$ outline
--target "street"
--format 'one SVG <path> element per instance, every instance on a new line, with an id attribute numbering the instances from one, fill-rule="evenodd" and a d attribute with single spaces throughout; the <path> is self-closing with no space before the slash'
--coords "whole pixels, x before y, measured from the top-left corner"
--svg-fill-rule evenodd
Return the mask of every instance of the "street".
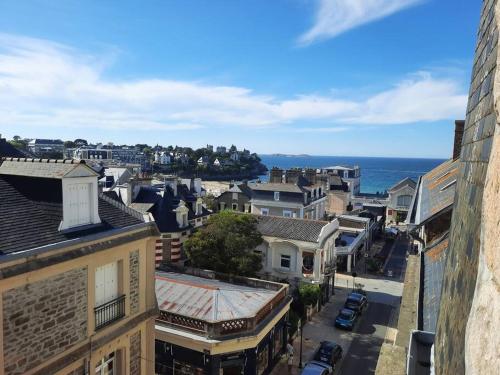
<path id="1" fill-rule="evenodd" d="M 401 278 L 404 274 L 406 262 L 407 238 L 403 237 L 396 241 L 387 261 L 383 276 L 361 275 L 355 279 L 355 284 L 361 284 L 367 293 L 368 307 L 359 318 L 353 331 L 345 331 L 334 327 L 335 318 L 338 312 L 343 306 L 345 300 L 353 285 L 353 277 L 345 274 L 337 274 L 335 282 L 335 295 L 331 297 L 330 302 L 304 326 L 303 335 L 303 365 L 311 360 L 321 341 L 333 341 L 341 345 L 343 349 L 343 358 L 337 366 L 335 373 L 349 375 L 374 374 L 380 349 L 389 327 L 395 329 L 403 287 Z M 299 374 L 300 338 L 294 340 L 295 355 L 293 368 L 291 374 Z M 287 363 L 283 362 L 278 364 L 271 374 L 276 375 L 283 375 L 288 374 Z M 389 269 L 393 270 L 393 277 L 386 277 Z"/>

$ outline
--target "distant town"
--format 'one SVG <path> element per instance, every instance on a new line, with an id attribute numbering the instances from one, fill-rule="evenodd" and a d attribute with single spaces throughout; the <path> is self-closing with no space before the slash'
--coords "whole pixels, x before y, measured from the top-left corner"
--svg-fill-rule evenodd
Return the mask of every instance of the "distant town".
<path id="1" fill-rule="evenodd" d="M 157 145 L 151 146 L 146 144 L 126 145 L 116 145 L 112 143 L 104 143 L 90 144 L 84 139 L 76 139 L 72 141 L 63 141 L 59 139 L 31 139 L 15 136 L 8 142 L 27 157 L 54 158 L 52 159 L 74 158 L 88 160 L 101 165 L 114 165 L 135 164 L 140 166 L 143 172 L 156 173 L 173 173 L 181 177 L 194 175 L 201 178 L 212 180 L 254 179 L 267 172 L 266 166 L 262 164 L 258 155 L 245 149 L 239 150 L 233 145 L 229 147 L 208 145 L 204 148 L 194 149 L 189 147 L 171 146 L 165 147 Z"/>

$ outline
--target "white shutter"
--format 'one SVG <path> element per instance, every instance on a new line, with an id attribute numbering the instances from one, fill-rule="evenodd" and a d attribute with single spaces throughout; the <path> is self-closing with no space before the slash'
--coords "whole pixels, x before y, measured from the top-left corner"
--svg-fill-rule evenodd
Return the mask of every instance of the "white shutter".
<path id="1" fill-rule="evenodd" d="M 104 304 L 118 297 L 118 271 L 117 262 L 113 262 L 96 268 L 95 273 L 95 305 L 96 307 Z"/>

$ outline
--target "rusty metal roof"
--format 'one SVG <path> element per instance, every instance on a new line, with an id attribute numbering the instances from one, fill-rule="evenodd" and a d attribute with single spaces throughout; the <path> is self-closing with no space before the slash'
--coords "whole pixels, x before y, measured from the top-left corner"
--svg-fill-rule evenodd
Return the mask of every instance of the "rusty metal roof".
<path id="1" fill-rule="evenodd" d="M 158 272 L 156 274 L 156 296 L 158 304 L 160 310 L 175 314 L 206 321 L 211 323 L 228 320 L 253 317 L 277 295 L 279 291 L 234 284 L 206 278 L 172 272 Z"/>

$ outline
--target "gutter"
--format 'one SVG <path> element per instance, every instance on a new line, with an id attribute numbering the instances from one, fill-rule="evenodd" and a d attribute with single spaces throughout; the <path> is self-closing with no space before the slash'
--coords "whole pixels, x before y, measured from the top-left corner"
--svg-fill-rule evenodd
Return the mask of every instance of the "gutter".
<path id="1" fill-rule="evenodd" d="M 109 230 L 89 235 L 82 237 L 47 245 L 12 253 L 5 254 L 0 256 L 0 264 L 20 259 L 35 257 L 41 254 L 66 248 L 76 245 L 87 244 L 85 243 L 101 240 L 112 236 L 124 234 L 129 234 L 132 232 L 138 232 L 142 229 L 148 228 L 152 231 L 151 235 L 160 235 L 155 223 L 153 222 L 144 222 L 130 226 Z"/>

